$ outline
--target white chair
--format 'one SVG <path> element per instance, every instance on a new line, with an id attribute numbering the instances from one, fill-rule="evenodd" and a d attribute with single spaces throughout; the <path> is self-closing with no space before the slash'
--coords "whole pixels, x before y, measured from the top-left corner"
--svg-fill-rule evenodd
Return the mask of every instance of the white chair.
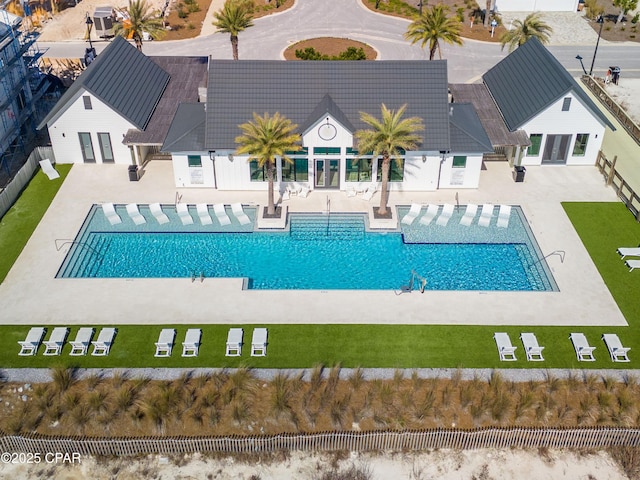
<path id="1" fill-rule="evenodd" d="M 150 211 L 160 225 L 165 224 L 170 222 L 170 221 L 167 215 L 163 212 L 160 204 L 158 203 L 151 203 L 153 204 L 149 204 L 149 207 Z"/>
<path id="2" fill-rule="evenodd" d="M 94 348 L 92 354 L 92 355 L 97 356 L 105 356 L 109 354 L 112 345 L 117 332 L 116 328 L 109 327 L 107 328 L 102 328 L 98 336 L 97 340 L 92 342 Z"/>
<path id="3" fill-rule="evenodd" d="M 420 204 L 412 203 L 409 212 L 402 218 L 401 223 L 408 225 L 412 225 L 415 220 L 420 214 L 422 210 L 423 206 Z"/>
<path id="4" fill-rule="evenodd" d="M 241 225 L 246 225 L 251 223 L 251 221 L 244 211 L 241 203 L 232 203 L 231 206 L 232 212 L 233 214 L 238 220 Z"/>
<path id="5" fill-rule="evenodd" d="M 578 361 L 595 361 L 593 354 L 595 347 L 591 347 L 588 342 L 585 335 L 582 333 L 571 333 L 569 338 L 572 342 L 575 351 L 577 356 Z"/>
<path id="6" fill-rule="evenodd" d="M 226 345 L 226 356 L 241 356 L 242 345 L 243 335 L 243 328 L 230 328 L 228 334 Z"/>
<path id="7" fill-rule="evenodd" d="M 196 207 L 197 213 L 199 217 L 200 223 L 203 225 L 209 225 L 213 224 L 213 221 L 210 215 L 208 205 L 206 204 L 197 204 Z"/>
<path id="8" fill-rule="evenodd" d="M 300 193 L 301 189 L 300 187 L 296 185 L 291 185 L 293 186 L 287 186 L 285 190 L 289 195 L 289 196 L 293 195 L 297 195 Z"/>
<path id="9" fill-rule="evenodd" d="M 509 224 L 510 217 L 512 208 L 510 205 L 500 205 L 497 223 L 496 222 L 497 227 L 502 228 L 507 228 Z"/>
<path id="10" fill-rule="evenodd" d="M 297 194 L 299 197 L 306 198 L 308 195 L 310 191 L 310 188 L 306 185 L 302 185 L 298 187 L 299 189 L 298 193 Z"/>
<path id="11" fill-rule="evenodd" d="M 48 180 L 52 180 L 60 177 L 59 173 L 56 171 L 51 162 L 50 159 L 44 159 L 39 162 L 39 163 L 43 172 L 50 179 Z"/>
<path id="12" fill-rule="evenodd" d="M 188 329 L 186 333 L 184 342 L 182 343 L 183 349 L 182 357 L 193 357 L 198 356 L 202 333 L 201 329 Z"/>
<path id="13" fill-rule="evenodd" d="M 21 347 L 21 349 L 18 355 L 21 356 L 25 356 L 36 355 L 39 346 L 45 334 L 46 330 L 44 327 L 32 327 L 29 331 L 24 341 L 17 341 Z"/>
<path id="14" fill-rule="evenodd" d="M 139 211 L 137 204 L 132 203 L 127 205 L 126 206 L 126 210 L 129 216 L 133 221 L 135 225 L 140 225 L 146 223 L 146 219 Z"/>
<path id="15" fill-rule="evenodd" d="M 267 339 L 268 333 L 267 328 L 255 328 L 253 331 L 251 347 L 251 356 L 266 356 L 267 343 Z"/>
<path id="16" fill-rule="evenodd" d="M 176 329 L 162 329 L 159 336 L 158 340 L 155 344 L 156 348 L 155 357 L 167 357 L 171 356 L 172 350 L 174 344 L 176 333 Z"/>
<path id="17" fill-rule="evenodd" d="M 427 226 L 430 225 L 433 220 L 437 215 L 438 214 L 439 206 L 434 204 L 429 204 L 427 208 L 427 210 L 420 220 L 419 219 L 420 224 Z"/>
<path id="18" fill-rule="evenodd" d="M 115 208 L 113 203 L 104 203 L 100 205 L 105 216 L 111 225 L 114 225 L 122 223 L 121 217 L 116 213 Z"/>
<path id="19" fill-rule="evenodd" d="M 349 197 L 355 197 L 357 194 L 358 193 L 356 187 L 352 185 L 348 185 L 345 189 L 346 196 Z"/>
<path id="20" fill-rule="evenodd" d="M 94 328 L 87 327 L 83 327 L 78 330 L 75 339 L 69 342 L 71 346 L 71 351 L 68 355 L 75 356 L 79 356 L 87 354 L 91 339 L 94 333 Z"/>
<path id="21" fill-rule="evenodd" d="M 45 350 L 43 354 L 47 356 L 60 355 L 62 348 L 67 337 L 69 332 L 69 328 L 63 327 L 57 327 L 53 329 L 53 330 L 48 340 L 46 340 L 43 342 L 45 346 Z"/>
<path id="22" fill-rule="evenodd" d="M 437 225 L 442 226 L 446 226 L 448 223 L 453 214 L 454 210 L 454 205 L 450 204 L 445 204 L 442 209 L 441 213 L 436 222 Z"/>
<path id="23" fill-rule="evenodd" d="M 214 212 L 221 226 L 231 225 L 231 221 L 229 217 L 226 212 L 226 209 L 224 204 L 213 204 Z"/>
<path id="24" fill-rule="evenodd" d="M 474 219 L 476 215 L 478 208 L 478 206 L 474 204 L 468 204 L 466 208 L 465 212 L 460 221 L 460 224 L 466 226 L 470 226 Z"/>
<path id="25" fill-rule="evenodd" d="M 493 217 L 494 205 L 490 204 L 483 204 L 481 211 L 480 217 L 478 221 L 478 225 L 482 227 L 489 227 L 492 217 Z"/>
<path id="26" fill-rule="evenodd" d="M 545 347 L 540 347 L 537 341 L 535 334 L 531 333 L 521 333 L 520 338 L 524 347 L 526 355 L 528 361 L 544 361 L 542 353 Z"/>
<path id="27" fill-rule="evenodd" d="M 515 351 L 517 347 L 514 347 L 511 342 L 508 334 L 503 332 L 499 332 L 494 334 L 494 338 L 496 342 L 499 353 L 500 359 L 502 361 L 516 361 Z"/>
<path id="28" fill-rule="evenodd" d="M 619 338 L 616 334 L 603 334 L 602 338 L 606 345 L 609 351 L 612 362 L 628 362 L 630 361 L 626 353 L 631 349 L 623 346 Z"/>
<path id="29" fill-rule="evenodd" d="M 366 189 L 363 194 L 362 199 L 366 201 L 370 201 L 377 190 L 377 186 L 375 183 L 371 183 Z"/>
<path id="30" fill-rule="evenodd" d="M 640 260 L 625 260 L 625 263 L 629 269 L 630 272 L 634 270 L 635 269 L 639 269 L 640 267 Z"/>
<path id="31" fill-rule="evenodd" d="M 189 211 L 187 204 L 182 203 L 178 203 L 176 206 L 176 211 L 183 225 L 190 225 L 194 223 L 193 219 Z"/>
<path id="32" fill-rule="evenodd" d="M 621 247 L 617 249 L 617 253 L 620 254 L 622 259 L 623 259 L 627 256 L 640 256 L 640 247 Z"/>

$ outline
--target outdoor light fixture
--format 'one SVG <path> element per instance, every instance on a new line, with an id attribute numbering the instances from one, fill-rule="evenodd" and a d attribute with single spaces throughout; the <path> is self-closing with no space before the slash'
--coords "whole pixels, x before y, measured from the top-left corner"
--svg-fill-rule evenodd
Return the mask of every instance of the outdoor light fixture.
<path id="1" fill-rule="evenodd" d="M 216 152 L 215 150 L 211 150 L 207 153 L 209 153 L 209 157 L 212 162 L 215 158 L 215 154 Z"/>
<path id="2" fill-rule="evenodd" d="M 600 24 L 600 26 L 597 40 L 591 65 L 590 70 L 588 75 L 591 76 L 593 71 L 594 66 L 599 43 L 601 36 L 602 28 L 604 23 L 604 19 L 602 15 L 600 15 L 596 21 L 596 22 Z"/>
<path id="3" fill-rule="evenodd" d="M 580 63 L 582 68 L 585 75 L 587 75 L 587 74 L 586 70 L 582 61 L 583 60 L 583 56 L 582 58 L 579 54 L 575 57 Z"/>
<path id="4" fill-rule="evenodd" d="M 232 162 L 234 161 L 234 157 L 232 153 L 229 153 L 228 156 L 229 161 Z"/>
<path id="5" fill-rule="evenodd" d="M 422 155 L 422 159 L 423 163 L 426 163 L 427 159 L 427 156 L 426 155 Z"/>

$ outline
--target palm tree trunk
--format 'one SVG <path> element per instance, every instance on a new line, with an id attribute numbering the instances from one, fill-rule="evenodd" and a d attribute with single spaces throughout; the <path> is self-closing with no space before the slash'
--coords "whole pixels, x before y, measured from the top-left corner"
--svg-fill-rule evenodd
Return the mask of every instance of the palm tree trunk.
<path id="1" fill-rule="evenodd" d="M 231 41 L 233 57 L 234 61 L 239 59 L 238 50 L 238 36 L 236 35 L 231 35 Z"/>
<path id="2" fill-rule="evenodd" d="M 136 46 L 138 50 L 142 51 L 143 40 L 142 39 L 141 34 L 140 36 L 137 32 L 133 34 L 133 39 Z"/>
<path id="3" fill-rule="evenodd" d="M 388 154 L 383 154 L 382 167 L 381 192 L 380 206 L 377 212 L 381 215 L 386 215 L 387 211 L 388 193 L 388 184 L 390 165 L 391 160 Z"/>
<path id="4" fill-rule="evenodd" d="M 436 42 L 430 49 L 430 56 L 429 60 L 433 60 L 435 56 L 436 50 L 438 47 L 438 42 Z"/>
<path id="5" fill-rule="evenodd" d="M 268 192 L 268 202 L 267 215 L 275 215 L 274 189 L 274 176 L 275 164 L 270 158 L 267 163 Z"/>
<path id="6" fill-rule="evenodd" d="M 489 23 L 489 18 L 492 2 L 492 0 L 486 0 L 486 4 L 485 7 L 486 7 L 483 25 L 485 26 L 483 27 L 487 27 Z"/>

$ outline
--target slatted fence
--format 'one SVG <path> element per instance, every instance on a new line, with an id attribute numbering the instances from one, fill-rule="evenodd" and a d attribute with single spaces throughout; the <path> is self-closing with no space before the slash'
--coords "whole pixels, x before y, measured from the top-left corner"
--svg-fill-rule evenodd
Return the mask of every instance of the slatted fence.
<path id="1" fill-rule="evenodd" d="M 596 166 L 606 179 L 606 183 L 614 188 L 618 196 L 625 204 L 635 217 L 637 221 L 640 221 L 640 197 L 625 180 L 615 168 L 616 161 L 617 157 L 610 161 L 600 150 L 596 160 Z"/>

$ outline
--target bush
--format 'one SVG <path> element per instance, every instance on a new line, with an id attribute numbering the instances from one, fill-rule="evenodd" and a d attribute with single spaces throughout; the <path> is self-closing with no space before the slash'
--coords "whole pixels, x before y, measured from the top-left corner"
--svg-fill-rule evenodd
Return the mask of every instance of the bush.
<path id="1" fill-rule="evenodd" d="M 635 25 L 636 24 L 637 24 L 640 19 L 640 13 L 636 13 L 633 18 L 632 17 L 631 23 Z"/>
<path id="2" fill-rule="evenodd" d="M 586 17 L 593 20 L 604 13 L 604 8 L 598 2 L 598 0 L 585 0 L 585 4 L 584 4 L 587 9 Z"/>
<path id="3" fill-rule="evenodd" d="M 349 47 L 338 55 L 336 56 L 331 56 L 323 54 L 317 51 L 312 47 L 308 47 L 303 50 L 295 50 L 295 54 L 296 58 L 303 60 L 366 60 L 366 55 L 363 48 Z"/>
<path id="4" fill-rule="evenodd" d="M 188 17 L 188 12 L 180 8 L 177 13 L 179 18 L 182 19 L 184 19 Z"/>

